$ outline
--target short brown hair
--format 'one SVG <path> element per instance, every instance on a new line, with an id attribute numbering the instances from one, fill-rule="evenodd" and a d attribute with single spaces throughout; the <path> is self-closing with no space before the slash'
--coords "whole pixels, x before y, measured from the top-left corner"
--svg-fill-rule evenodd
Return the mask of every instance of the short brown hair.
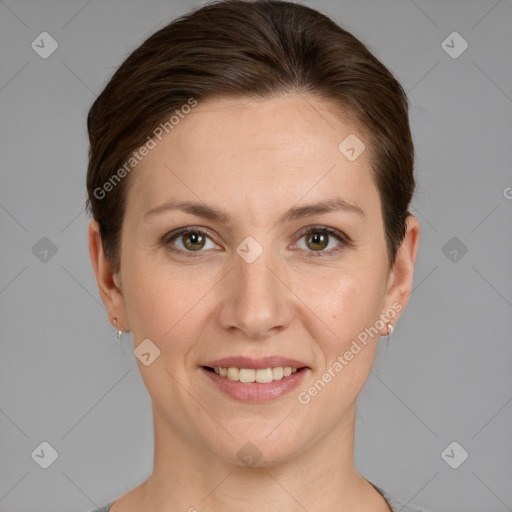
<path id="1" fill-rule="evenodd" d="M 219 97 L 267 98 L 289 92 L 314 95 L 336 106 L 340 114 L 349 114 L 365 133 L 371 161 L 371 172 L 381 200 L 389 263 L 393 263 L 406 232 L 406 219 L 415 184 L 413 175 L 414 149 L 409 125 L 407 96 L 401 86 L 392 74 L 368 49 L 364 44 L 325 15 L 304 5 L 280 0 L 220 0 L 178 18 L 149 37 L 123 62 L 91 107 L 87 121 L 90 144 L 87 178 L 87 208 L 99 225 L 104 250 L 115 272 L 120 269 L 120 236 L 124 213 L 128 177 L 117 180 L 107 194 L 98 194 L 138 147 L 148 141 L 154 130 L 174 112 L 192 99 L 199 101 Z"/>

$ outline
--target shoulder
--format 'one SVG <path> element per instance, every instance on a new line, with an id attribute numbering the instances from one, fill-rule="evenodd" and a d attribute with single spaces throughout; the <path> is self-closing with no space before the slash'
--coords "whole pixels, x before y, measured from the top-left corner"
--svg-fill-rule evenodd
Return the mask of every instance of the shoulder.
<path id="1" fill-rule="evenodd" d="M 428 512 L 427 510 L 408 505 L 407 503 L 403 501 L 398 498 L 391 495 L 386 491 L 372 482 L 370 482 L 376 489 L 384 498 L 387 502 L 391 508 L 392 512 Z"/>
<path id="2" fill-rule="evenodd" d="M 108 512 L 111 506 L 113 505 L 114 501 L 113 501 L 99 508 L 95 509 L 89 512 Z"/>
<path id="3" fill-rule="evenodd" d="M 370 482 L 375 489 L 383 496 L 391 508 L 392 512 L 429 512 L 422 508 L 413 507 L 398 498 L 391 495 L 386 491 L 372 482 Z M 109 512 L 111 506 L 113 505 L 114 501 L 113 501 L 97 509 L 90 511 L 91 512 Z"/>

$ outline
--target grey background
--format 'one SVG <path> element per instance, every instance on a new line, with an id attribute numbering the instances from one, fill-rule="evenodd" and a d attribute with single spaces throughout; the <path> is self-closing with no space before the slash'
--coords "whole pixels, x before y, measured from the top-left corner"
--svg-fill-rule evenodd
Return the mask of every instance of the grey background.
<path id="1" fill-rule="evenodd" d="M 404 500 L 434 511 L 512 511 L 512 380 L 509 373 L 512 360 L 512 187 L 512 41 L 512 4 L 509 0 L 453 1 L 413 0 L 354 1 L 317 0 L 305 3 L 328 14 L 362 40 L 394 72 L 410 95 L 412 128 L 416 146 L 418 190 L 413 205 L 423 229 L 410 305 L 389 339 L 381 339 L 374 369 L 358 401 L 355 463 L 364 476 Z M 88 255 L 84 206 L 87 157 L 86 114 L 90 105 L 121 61 L 155 29 L 203 2 L 193 1 L 6 1 L 0 4 L 0 218 L 1 236 L 0 295 L 0 512 L 90 510 L 134 488 L 151 473 L 153 452 L 151 402 L 139 375 L 129 334 L 119 344 L 99 297 Z M 30 45 L 43 30 L 49 32 L 60 46 L 48 59 L 42 59 Z M 42 469 L 30 455 L 45 440 L 58 452 L 58 459 L 47 469 Z M 453 470 L 440 455 L 455 440 L 469 453 L 468 460 Z M 452 58 L 440 44 L 455 30 L 470 44 L 458 58 Z M 42 252 L 47 245 L 50 239 L 58 252 Z M 460 455 L 459 447 L 450 454 L 455 461 Z"/>

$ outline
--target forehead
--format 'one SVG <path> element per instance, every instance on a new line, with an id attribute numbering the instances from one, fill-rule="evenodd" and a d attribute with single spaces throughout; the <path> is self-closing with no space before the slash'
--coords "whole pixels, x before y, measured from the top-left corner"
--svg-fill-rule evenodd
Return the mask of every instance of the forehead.
<path id="1" fill-rule="evenodd" d="M 212 195 L 222 201 L 240 201 L 239 207 L 278 207 L 281 202 L 284 209 L 302 199 L 309 201 L 336 195 L 375 212 L 379 209 L 379 198 L 370 173 L 370 155 L 366 149 L 352 162 L 340 149 L 340 144 L 350 136 L 364 143 L 365 135 L 352 120 L 333 110 L 333 105 L 309 96 L 289 94 L 280 97 L 254 100 L 245 98 L 235 99 L 231 98 L 213 99 L 200 103 L 164 136 L 141 162 L 131 177 L 127 202 L 130 210 L 145 211 L 172 197 L 185 196 L 190 199 L 207 201 Z"/>

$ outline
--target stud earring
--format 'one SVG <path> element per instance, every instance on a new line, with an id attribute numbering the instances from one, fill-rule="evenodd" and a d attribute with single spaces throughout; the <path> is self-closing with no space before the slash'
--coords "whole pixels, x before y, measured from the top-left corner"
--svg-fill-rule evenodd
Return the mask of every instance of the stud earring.
<path id="1" fill-rule="evenodd" d="M 387 327 L 388 331 L 387 335 L 389 336 L 394 330 L 394 328 L 393 324 L 389 323 L 387 323 Z"/>
<path id="2" fill-rule="evenodd" d="M 120 342 L 122 337 L 123 331 L 118 329 L 117 336 L 117 337 Z M 117 328 L 117 318 L 114 318 L 114 323 L 116 326 Z"/>

